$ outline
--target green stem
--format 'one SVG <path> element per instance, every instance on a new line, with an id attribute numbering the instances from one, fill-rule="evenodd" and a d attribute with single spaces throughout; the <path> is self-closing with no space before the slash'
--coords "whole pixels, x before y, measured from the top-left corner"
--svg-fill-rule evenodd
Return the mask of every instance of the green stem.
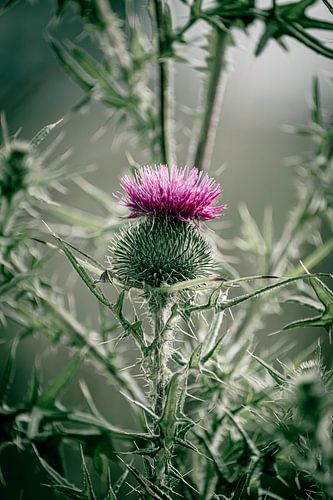
<path id="1" fill-rule="evenodd" d="M 173 135 L 172 131 L 173 115 L 173 106 L 172 89 L 171 74 L 170 70 L 171 62 L 166 59 L 166 48 L 167 42 L 163 18 L 164 14 L 163 9 L 163 0 L 154 0 L 154 4 L 156 24 L 156 31 L 158 38 L 158 109 L 160 124 L 160 137 L 161 159 L 163 163 L 169 165 L 173 164 L 175 160 L 173 150 Z"/>
<path id="2" fill-rule="evenodd" d="M 165 350 L 165 341 L 166 343 L 164 332 L 163 309 L 160 309 L 154 313 L 154 340 L 153 363 L 155 380 L 154 381 L 154 411 L 157 416 L 160 417 L 163 411 L 165 395 L 165 389 L 167 377 L 167 368 L 166 364 L 167 362 Z"/>
<path id="3" fill-rule="evenodd" d="M 223 71 L 226 66 L 226 57 L 225 59 L 226 50 L 230 44 L 231 39 L 230 34 L 219 29 L 215 29 L 213 33 L 212 48 L 211 53 L 213 58 L 211 62 L 211 69 L 209 79 L 205 105 L 196 151 L 194 157 L 194 165 L 201 169 L 209 169 L 211 162 L 215 140 L 217 127 L 222 103 L 224 82 Z"/>
<path id="4" fill-rule="evenodd" d="M 154 457 L 155 475 L 155 479 L 159 486 L 165 486 L 167 482 L 166 472 L 169 453 L 165 446 L 163 437 L 159 423 L 159 420 L 162 416 L 165 404 L 166 392 L 166 388 L 169 377 L 168 361 L 170 356 L 168 352 L 169 346 L 167 345 L 168 341 L 168 332 L 170 328 L 169 322 L 166 319 L 166 308 L 161 307 L 153 313 L 154 331 L 154 348 L 152 352 L 152 371 L 154 407 L 154 412 L 159 419 L 154 423 L 154 434 L 159 435 L 160 439 L 160 448 Z"/>

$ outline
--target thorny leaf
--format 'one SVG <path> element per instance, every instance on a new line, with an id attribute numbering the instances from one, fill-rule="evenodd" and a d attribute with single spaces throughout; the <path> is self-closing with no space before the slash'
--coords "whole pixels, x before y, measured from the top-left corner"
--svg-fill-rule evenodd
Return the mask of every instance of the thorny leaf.
<path id="1" fill-rule="evenodd" d="M 145 492 L 149 494 L 153 498 L 157 500 L 172 500 L 171 496 L 162 490 L 156 485 L 144 476 L 133 466 L 124 462 L 121 458 L 119 458 L 132 475 L 133 475 L 139 484 L 143 487 Z"/>
<path id="2" fill-rule="evenodd" d="M 287 330 L 295 328 L 304 327 L 323 327 L 331 334 L 333 326 L 333 292 L 318 278 L 310 278 L 310 283 L 321 304 L 322 313 L 314 317 L 310 318 L 302 319 L 288 324 L 283 327 L 283 330 Z"/>
<path id="3" fill-rule="evenodd" d="M 83 281 L 96 298 L 105 306 L 109 308 L 115 315 L 124 329 L 126 333 L 133 334 L 133 336 L 144 353 L 146 348 L 141 321 L 136 320 L 133 324 L 126 320 L 122 312 L 122 308 L 125 295 L 125 291 L 122 291 L 115 305 L 111 304 L 97 285 L 96 280 L 93 280 L 87 271 L 87 267 L 89 269 L 90 265 L 83 262 L 76 257 L 69 247 L 75 248 L 57 235 L 49 228 L 48 228 L 52 235 L 55 239 L 59 248 L 64 254 L 72 265 Z"/>
<path id="4" fill-rule="evenodd" d="M 288 277 L 277 282 L 263 287 L 238 297 L 221 302 L 217 305 L 218 298 L 216 295 L 216 288 L 211 294 L 207 303 L 202 305 L 191 306 L 187 309 L 191 312 L 202 311 L 214 308 L 219 312 L 232 307 L 269 292 L 275 289 L 300 280 L 304 280 L 317 277 L 319 276 L 332 277 L 332 274 L 328 273 L 316 273 L 312 274 L 306 274 Z M 243 281 L 250 281 L 253 279 L 261 279 L 265 278 L 264 276 L 258 277 L 242 278 L 225 282 L 222 286 L 228 287 L 242 282 Z M 277 279 L 277 276 L 272 278 Z"/>
<path id="5" fill-rule="evenodd" d="M 94 492 L 92 483 L 91 479 L 85 460 L 82 448 L 82 446 L 80 446 L 80 450 L 82 466 L 83 474 L 83 488 L 82 492 L 83 496 L 87 498 L 89 500 L 97 500 Z"/>
<path id="6" fill-rule="evenodd" d="M 281 385 L 285 383 L 287 378 L 283 375 L 273 367 L 259 357 L 253 354 L 254 353 L 249 353 L 252 357 L 262 365 L 269 373 L 275 381 L 277 384 Z"/>
<path id="7" fill-rule="evenodd" d="M 64 477 L 60 474 L 43 459 L 40 455 L 37 448 L 33 444 L 33 448 L 36 455 L 40 464 L 45 471 L 51 479 L 55 489 L 62 493 L 69 498 L 73 500 L 83 500 L 82 491 L 70 482 Z"/>
<path id="8" fill-rule="evenodd" d="M 107 493 L 103 500 L 117 500 L 117 497 L 113 487 L 112 488 L 111 478 L 110 469 L 108 469 L 108 484 Z"/>
<path id="9" fill-rule="evenodd" d="M 178 415 L 179 413 L 179 406 L 181 398 L 181 392 L 182 390 L 180 385 L 185 373 L 182 372 L 176 372 L 171 377 L 166 388 L 166 398 L 165 403 L 161 417 L 159 421 L 159 425 L 163 431 L 163 435 L 167 448 L 172 444 L 174 438 Z"/>
<path id="10" fill-rule="evenodd" d="M 70 381 L 74 375 L 77 371 L 82 361 L 82 355 L 78 355 L 73 357 L 66 367 L 64 369 L 55 379 L 51 384 L 41 395 L 38 400 L 38 406 L 45 408 L 50 408 L 54 407 L 56 402 L 62 393 L 67 387 Z"/>
<path id="11" fill-rule="evenodd" d="M 2 375 L 0 381 L 0 407 L 4 405 L 5 402 L 13 381 L 15 366 L 15 359 L 17 347 L 19 342 L 18 338 L 15 338 L 12 344 L 8 358 L 3 370 Z"/>
<path id="12" fill-rule="evenodd" d="M 198 344 L 198 346 L 194 349 L 192 353 L 188 364 L 188 368 L 190 369 L 194 369 L 196 370 L 200 368 L 201 353 L 202 351 L 203 346 L 202 344 Z"/>

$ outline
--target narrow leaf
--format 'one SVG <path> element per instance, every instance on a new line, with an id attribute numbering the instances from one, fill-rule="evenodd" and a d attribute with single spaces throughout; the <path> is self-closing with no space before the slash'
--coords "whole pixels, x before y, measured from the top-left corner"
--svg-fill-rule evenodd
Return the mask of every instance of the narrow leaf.
<path id="1" fill-rule="evenodd" d="M 7 396 L 12 384 L 14 376 L 15 364 L 15 359 L 17 347 L 19 342 L 17 337 L 15 338 L 12 344 L 10 352 L 6 363 L 3 371 L 0 383 L 0 406 L 6 402 Z"/>
<path id="2" fill-rule="evenodd" d="M 69 363 L 65 368 L 55 379 L 39 398 L 38 403 L 39 406 L 45 408 L 52 408 L 63 392 L 66 388 L 72 378 L 77 371 L 80 365 L 82 360 L 81 356 L 75 356 Z"/>
<path id="3" fill-rule="evenodd" d="M 270 365 L 263 360 L 257 356 L 250 352 L 248 353 L 265 368 L 267 369 L 267 370 L 275 381 L 280 385 L 284 384 L 286 381 L 286 377 Z"/>
<path id="4" fill-rule="evenodd" d="M 90 500 L 97 500 L 94 492 L 90 475 L 86 464 L 85 459 L 82 448 L 82 446 L 80 446 L 80 451 L 82 464 L 83 474 L 84 487 L 82 493 L 85 497 L 86 498 Z"/>
<path id="5" fill-rule="evenodd" d="M 180 384 L 181 380 L 184 375 L 183 372 L 175 372 L 172 376 L 167 386 L 166 391 L 166 398 L 164 407 L 162 415 L 160 419 L 159 424 L 163 432 L 165 439 L 167 445 L 170 445 L 174 437 L 175 428 L 177 417 L 177 413 L 181 397 L 181 393 Z"/>

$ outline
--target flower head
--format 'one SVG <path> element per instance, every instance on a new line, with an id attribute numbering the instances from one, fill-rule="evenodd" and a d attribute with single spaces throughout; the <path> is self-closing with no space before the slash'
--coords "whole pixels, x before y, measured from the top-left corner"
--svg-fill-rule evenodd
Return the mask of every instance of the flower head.
<path id="1" fill-rule="evenodd" d="M 187 222 L 194 219 L 199 220 L 209 220 L 218 217 L 227 205 L 215 205 L 214 202 L 222 191 L 221 187 L 205 173 L 201 172 L 196 168 L 180 168 L 176 166 L 169 168 L 165 165 L 159 165 L 154 167 L 150 166 L 141 167 L 137 172 L 134 177 L 127 175 L 122 178 L 121 185 L 125 192 L 123 203 L 130 211 L 129 219 L 146 215 L 162 215 L 174 217 L 182 221 Z"/>

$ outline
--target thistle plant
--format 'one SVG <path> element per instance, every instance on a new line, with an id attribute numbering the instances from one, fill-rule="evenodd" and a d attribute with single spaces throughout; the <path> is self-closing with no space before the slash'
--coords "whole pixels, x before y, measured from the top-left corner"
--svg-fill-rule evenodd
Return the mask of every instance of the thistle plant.
<path id="1" fill-rule="evenodd" d="M 138 15 L 136 3 L 125 2 L 120 14 L 115 3 L 104 0 L 58 0 L 54 15 L 60 22 L 69 9 L 79 17 L 84 34 L 89 33 L 88 43 L 57 40 L 48 27 L 48 41 L 63 68 L 84 92 L 81 101 L 73 104 L 72 114 L 95 100 L 103 104 L 108 114 L 106 126 L 115 124 L 139 142 L 147 163 L 142 167 L 129 155 L 131 172 L 121 177 L 114 196 L 86 180 L 90 167 L 72 168 L 56 134 L 62 122 L 47 125 L 30 141 L 9 132 L 3 115 L 0 154 L 0 317 L 5 335 L 1 349 L 8 354 L 0 373 L 0 474 L 2 498 L 12 498 L 13 485 L 8 481 L 6 454 L 12 448 L 32 460 L 36 474 L 31 478 L 37 495 L 85 500 L 134 498 L 151 499 L 333 499 L 332 373 L 323 338 L 331 339 L 333 323 L 332 275 L 322 269 L 332 252 L 333 127 L 321 104 L 319 79 L 314 78 L 310 125 L 291 130 L 312 138 L 313 150 L 294 160 L 296 182 L 294 206 L 279 238 L 273 235 L 273 216 L 266 212 L 262 229 L 243 204 L 240 213 L 243 223 L 236 240 L 226 241 L 216 228 L 216 220 L 226 213 L 219 177 L 213 175 L 212 155 L 226 73 L 226 55 L 236 29 L 246 30 L 257 21 L 264 29 L 255 51 L 258 57 L 272 40 L 286 48 L 285 39 L 293 38 L 318 54 L 333 59 L 333 50 L 308 30 L 333 30 L 333 23 L 308 16 L 307 9 L 319 2 L 306 0 L 262 8 L 256 1 L 181 1 L 188 14 L 183 24 L 177 20 L 170 1 L 151 0 Z M 195 167 L 178 166 L 174 127 L 173 62 L 190 63 L 183 54 L 196 42 L 193 32 L 200 22 L 206 22 L 204 78 L 205 97 L 199 105 L 188 152 Z M 18 349 L 33 337 L 44 346 L 36 356 L 27 393 L 17 401 L 13 396 Z M 85 371 L 89 365 L 89 374 L 101 374 L 104 389 L 114 388 L 106 405 L 113 405 L 113 398 L 126 404 L 133 423 L 116 426 L 96 403 L 97 392 Z M 70 188 L 72 180 L 98 207 L 99 215 L 56 202 L 56 192 Z M 41 379 L 43 361 L 51 348 L 66 351 L 69 359 L 46 384 Z M 318 334 L 318 342 L 308 350 L 295 350 L 288 337 L 289 330 L 313 327 Z M 67 262 L 77 279 L 73 288 L 49 275 L 54 257 Z M 83 320 L 75 308 L 77 285 L 82 282 L 90 293 L 91 304 L 99 306 Z M 228 247 L 250 263 L 251 275 L 241 277 L 224 248 Z M 278 315 L 290 301 L 299 305 L 302 317 L 291 322 Z M 80 387 L 80 404 L 71 404 L 63 397 L 71 384 Z M 82 469 L 83 483 L 70 470 L 73 449 Z M 260 332 L 275 334 L 276 341 L 268 348 L 260 343 Z M 273 314 L 279 322 L 278 332 L 271 322 Z M 18 496 L 26 495 L 19 485 Z"/>

